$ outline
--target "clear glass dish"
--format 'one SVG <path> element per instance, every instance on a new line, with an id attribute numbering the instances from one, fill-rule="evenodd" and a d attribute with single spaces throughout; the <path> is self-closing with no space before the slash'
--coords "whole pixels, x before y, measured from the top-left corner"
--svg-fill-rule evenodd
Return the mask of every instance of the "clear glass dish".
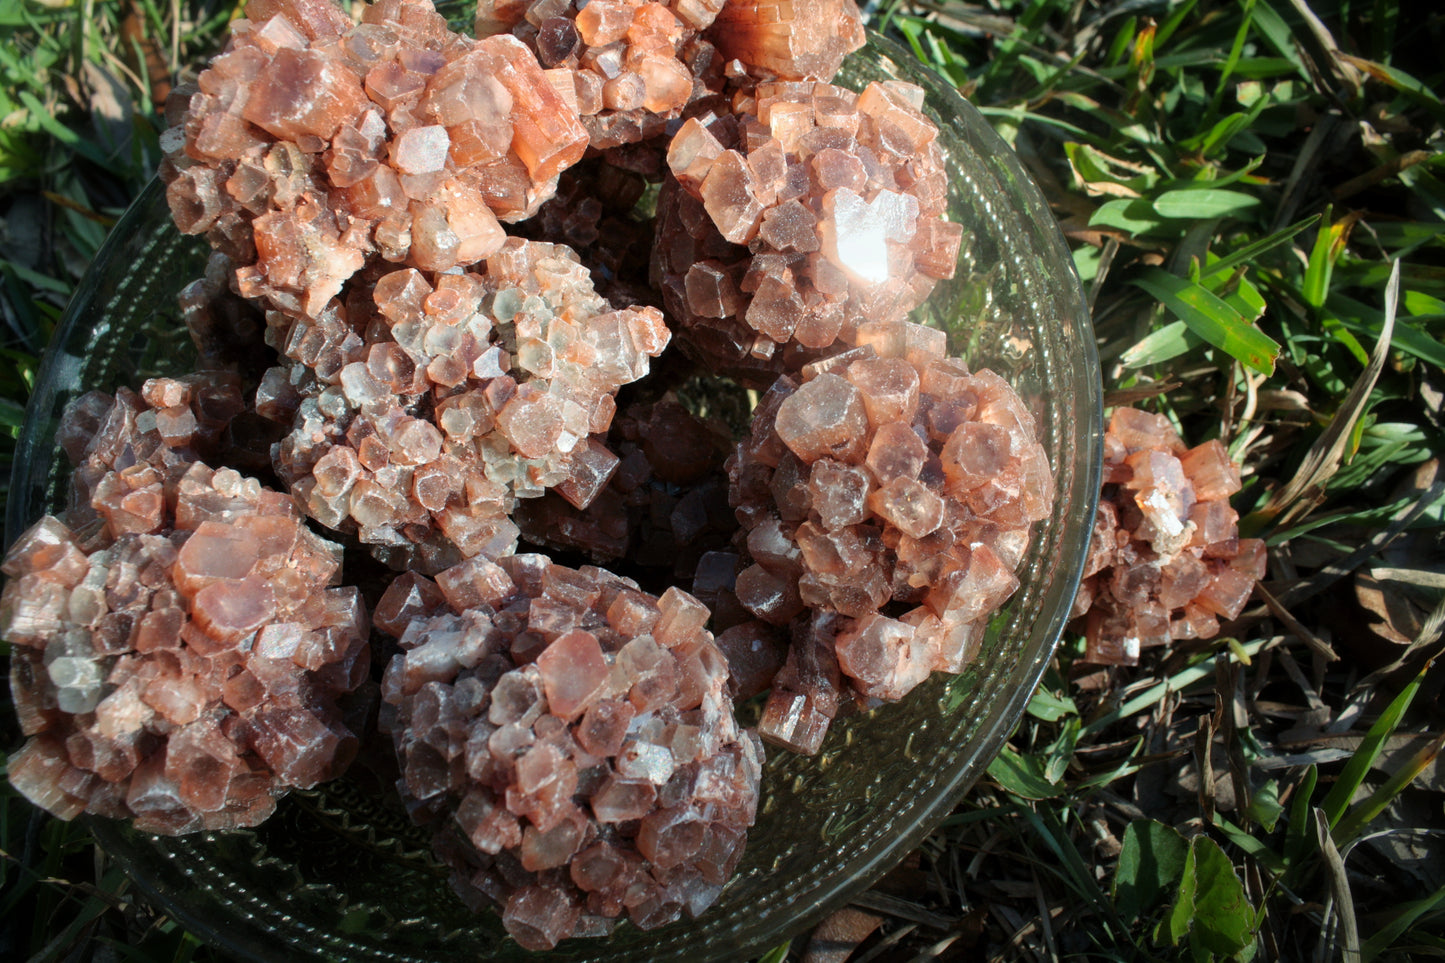
<path id="1" fill-rule="evenodd" d="M 1059 638 L 1079 581 L 1099 489 L 1102 414 L 1099 363 L 1079 282 L 1053 216 L 1018 160 L 971 105 L 899 46 L 872 34 L 867 48 L 850 58 L 838 82 L 861 89 L 871 80 L 902 79 L 924 87 L 952 176 L 949 216 L 967 229 L 957 271 L 914 316 L 950 331 L 954 353 L 1006 376 L 1032 407 L 1057 476 L 1056 514 L 1038 530 L 1021 572 L 1022 587 L 992 623 L 978 663 L 962 677 L 934 677 L 903 702 L 837 722 L 817 758 L 770 753 L 759 817 L 738 873 L 708 913 L 645 933 L 625 924 L 606 940 L 568 940 L 549 954 L 531 954 L 506 939 L 496 917 L 473 914 L 452 894 L 426 840 L 385 794 L 348 779 L 287 797 L 272 820 L 253 830 L 172 838 L 148 837 L 114 821 L 91 820 L 98 842 L 127 867 L 138 887 L 199 936 L 239 957 L 265 961 L 322 960 L 439 963 L 524 959 L 568 961 L 701 961 L 746 959 L 811 925 L 865 887 L 912 849 L 951 809 L 987 765 L 1017 721 Z M 72 301 L 41 368 L 19 444 L 6 511 L 7 542 L 45 512 L 61 506 L 68 467 L 53 441 L 63 405 L 87 389 L 139 386 L 146 377 L 190 371 L 195 357 L 174 303 L 178 289 L 202 273 L 204 242 L 175 232 L 159 185 L 153 183 L 118 224 Z"/>

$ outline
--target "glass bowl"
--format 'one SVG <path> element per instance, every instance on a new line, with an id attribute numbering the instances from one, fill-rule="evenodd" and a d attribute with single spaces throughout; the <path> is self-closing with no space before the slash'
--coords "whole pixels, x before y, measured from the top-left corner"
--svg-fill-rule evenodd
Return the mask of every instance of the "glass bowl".
<path id="1" fill-rule="evenodd" d="M 455 961 L 534 959 L 581 961 L 744 960 L 806 928 L 868 885 L 922 841 L 985 768 L 1019 719 L 1063 628 L 1079 581 L 1099 489 L 1101 422 L 1100 372 L 1088 316 L 1068 251 L 1044 200 L 1018 161 L 973 107 L 897 45 L 871 34 L 867 48 L 850 58 L 838 82 L 859 89 L 871 80 L 901 79 L 923 86 L 952 178 L 948 215 L 967 229 L 956 272 L 914 316 L 949 331 L 954 353 L 1008 377 L 1037 415 L 1041 439 L 1056 461 L 1056 513 L 1039 528 L 1021 571 L 1022 587 L 992 622 L 978 662 L 961 677 L 934 676 L 904 701 L 835 722 L 820 755 L 808 759 L 770 751 L 760 812 L 740 868 L 709 912 L 646 933 L 624 923 L 606 940 L 566 940 L 553 953 L 530 954 L 505 937 L 496 916 L 472 913 L 452 894 L 426 840 L 388 797 L 347 778 L 285 798 L 272 820 L 254 830 L 165 838 L 138 834 L 122 823 L 91 820 L 98 843 L 126 866 L 141 889 L 198 935 L 237 956 L 258 960 Z M 53 442 L 63 405 L 86 389 L 138 388 L 145 377 L 190 371 L 195 357 L 174 303 L 178 289 L 202 273 L 204 244 L 173 229 L 159 184 L 152 184 L 118 224 L 78 290 L 43 362 L 19 443 L 5 521 L 9 541 L 43 513 L 61 507 L 68 468 Z"/>

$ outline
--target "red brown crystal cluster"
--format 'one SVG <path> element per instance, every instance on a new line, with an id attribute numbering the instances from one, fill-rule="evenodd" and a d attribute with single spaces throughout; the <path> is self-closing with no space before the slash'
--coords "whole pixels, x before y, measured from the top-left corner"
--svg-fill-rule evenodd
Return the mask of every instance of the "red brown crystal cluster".
<path id="1" fill-rule="evenodd" d="M 763 752 L 755 734 L 736 725 L 727 691 L 728 665 L 707 630 L 708 609 L 686 593 L 670 588 L 660 599 L 639 591 L 635 583 L 596 568 L 568 569 L 537 555 L 512 555 L 494 563 L 478 557 L 439 574 L 434 584 L 414 574 L 398 578 L 377 607 L 377 626 L 400 636 L 401 653 L 389 663 L 382 689 L 403 774 L 400 786 L 416 816 L 437 820 L 438 849 L 453 869 L 453 883 L 466 899 L 496 904 L 509 933 L 528 949 L 549 949 L 566 936 L 605 933 L 623 914 L 645 929 L 701 912 L 714 901 L 740 857 L 757 805 Z"/>
<path id="2" fill-rule="evenodd" d="M 819 352 L 839 342 L 851 346 L 861 321 L 898 321 L 924 300 L 938 279 L 952 277 L 961 239 L 961 228 L 944 219 L 947 184 L 933 124 L 920 111 L 923 90 L 903 83 L 872 83 L 860 94 L 822 82 L 766 82 L 735 98 L 736 111 L 688 118 L 671 142 L 667 158 L 671 173 L 663 194 L 652 276 L 685 343 L 703 361 L 758 382 L 757 370 L 774 374 L 800 365 L 782 356 L 790 346 Z"/>
<path id="3" fill-rule="evenodd" d="M 861 16 L 853 0 L 731 0 L 723 5 L 707 35 L 720 53 L 756 79 L 770 79 L 831 81 L 848 55 L 864 46 L 865 38 Z"/>
<path id="4" fill-rule="evenodd" d="M 436 828 L 435 843 L 464 901 L 497 906 L 508 931 L 529 950 L 608 931 L 621 916 L 647 929 L 710 906 L 737 863 L 757 806 L 762 742 L 734 721 L 731 700 L 771 689 L 761 729 L 773 743 L 811 754 L 845 704 L 900 698 L 936 669 L 957 673 L 976 653 L 987 619 L 1014 590 L 1031 523 L 1050 512 L 1053 482 L 1030 414 L 1002 378 L 947 357 L 944 333 L 902 320 L 955 267 L 962 231 L 945 220 L 943 159 L 917 87 L 884 82 L 856 94 L 829 83 L 863 33 L 853 0 L 481 0 L 475 40 L 451 33 L 428 0 L 378 0 L 353 20 L 329 0 L 252 0 L 227 49 L 173 107 L 163 170 L 175 223 L 215 246 L 205 277 L 181 293 L 185 321 L 210 371 L 76 403 L 59 439 L 76 464 L 72 512 L 31 529 L 8 558 L 0 625 L 14 645 L 12 685 L 29 744 L 11 760 L 10 779 L 39 804 L 67 818 L 87 808 L 163 833 L 254 824 L 282 791 L 333 776 L 355 748 L 336 703 L 368 674 L 367 624 L 356 589 L 331 589 L 340 551 L 307 530 L 301 515 L 360 543 L 398 570 L 374 621 L 400 640 L 381 687 L 408 810 Z M 691 374 L 681 365 L 634 389 L 672 337 L 659 301 L 705 373 L 768 389 L 740 446 L 669 393 Z M 515 552 L 519 536 L 694 587 L 650 596 L 630 579 Z M 234 472 L 264 448 L 288 495 Z M 661 180 L 656 222 L 632 209 Z M 275 436 L 242 421 L 269 418 Z"/>
<path id="5" fill-rule="evenodd" d="M 746 535 L 749 565 L 738 574 L 734 591 L 742 605 L 767 624 L 793 627 L 793 646 L 766 705 L 760 728 L 764 738 L 799 752 L 814 753 L 840 705 L 840 682 L 862 699 L 898 700 L 936 670 L 958 673 L 976 654 L 987 620 L 1020 584 L 1014 573 L 1029 543 L 1029 526 L 1051 512 L 1054 483 L 1045 453 L 1035 438 L 1033 417 L 1010 386 L 991 371 L 970 372 L 961 360 L 947 358 L 935 332 L 905 322 L 864 329 L 864 346 L 805 367 L 797 378 L 781 377 L 758 404 L 751 435 L 730 461 L 731 498 Z"/>
<path id="6" fill-rule="evenodd" d="M 292 364 L 269 371 L 257 395 L 258 410 L 292 426 L 276 452 L 276 469 L 307 513 L 329 527 L 355 533 L 387 560 L 432 573 L 478 553 L 494 558 L 514 551 L 517 529 L 510 519 L 516 498 L 536 497 L 551 488 L 580 509 L 591 503 L 619 462 L 592 434 L 605 435 L 615 409 L 615 389 L 643 377 L 670 337 L 659 310 L 650 307 L 615 310 L 594 292 L 589 274 L 568 247 L 509 238 L 472 273 L 427 274 L 410 267 L 381 275 L 366 295 L 356 288 L 346 303 L 335 300 L 315 319 L 270 312 L 272 341 Z"/>
<path id="7" fill-rule="evenodd" d="M 1105 436 L 1104 484 L 1085 572 L 1073 612 L 1085 629 L 1088 662 L 1135 665 L 1142 649 L 1164 645 L 1175 639 L 1211 638 L 1218 632 L 1220 619 L 1236 619 L 1266 571 L 1267 554 L 1263 540 L 1239 538 L 1237 513 L 1230 507 L 1229 497 L 1241 488 L 1240 474 L 1221 442 L 1214 440 L 1188 449 L 1167 418 L 1132 408 L 1115 409 Z"/>
<path id="8" fill-rule="evenodd" d="M 479 0 L 476 24 L 477 37 L 509 33 L 533 48 L 542 66 L 563 71 L 571 84 L 558 83 L 587 130 L 591 148 L 602 150 L 659 136 L 691 100 L 722 87 L 722 57 L 699 34 L 716 18 L 722 0 L 592 0 L 580 3 L 563 0 Z"/>
<path id="9" fill-rule="evenodd" d="M 620 456 L 617 469 L 594 501 L 581 510 L 556 494 L 518 504 L 515 517 L 525 538 L 538 545 L 582 552 L 604 564 L 626 560 L 631 565 L 658 571 L 663 579 L 687 584 L 704 552 L 727 548 L 736 526 L 727 497 L 727 476 L 722 467 L 733 442 L 725 426 L 693 416 L 673 395 L 655 401 L 630 405 L 617 415 L 607 445 Z"/>
<path id="10" fill-rule="evenodd" d="M 339 550 L 305 529 L 290 499 L 230 470 L 215 471 L 187 454 L 210 443 L 206 396 L 188 380 L 157 379 L 145 385 L 147 405 L 128 393 L 114 400 L 89 394 L 68 412 L 61 443 L 79 460 L 76 490 L 84 498 L 64 521 L 48 515 L 17 540 L 0 569 L 11 579 L 0 599 L 0 632 L 11 644 L 11 686 L 26 745 L 10 759 L 9 780 L 34 803 L 67 820 L 83 811 L 132 820 L 141 831 L 168 834 L 256 825 L 273 811 L 276 797 L 293 787 L 310 787 L 339 773 L 355 751 L 357 739 L 343 724 L 336 700 L 366 678 L 369 664 L 366 617 L 355 588 L 327 588 L 339 573 Z"/>
<path id="11" fill-rule="evenodd" d="M 433 272 L 473 263 L 495 252 L 506 236 L 500 224 L 529 216 L 551 194 L 561 171 L 581 158 L 588 142 L 574 106 L 557 89 L 570 78 L 548 75 L 527 48 L 510 36 L 473 40 L 451 32 L 428 0 L 382 0 L 365 6 L 358 25 L 333 3 L 257 0 L 233 27 L 229 46 L 202 75 L 175 128 L 165 134 L 167 196 L 178 227 L 188 233 L 206 233 L 211 243 L 235 261 L 238 291 L 293 313 L 314 317 L 371 255 Z"/>

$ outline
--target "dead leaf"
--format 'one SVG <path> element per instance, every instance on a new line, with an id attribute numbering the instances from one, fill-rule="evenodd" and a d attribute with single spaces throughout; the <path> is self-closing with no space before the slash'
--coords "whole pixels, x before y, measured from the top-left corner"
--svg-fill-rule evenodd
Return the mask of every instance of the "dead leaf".
<path id="1" fill-rule="evenodd" d="M 809 939 L 802 963 L 844 963 L 859 944 L 881 925 L 883 918 L 872 913 L 851 907 L 846 907 L 829 916 L 815 928 Z"/>
<path id="2" fill-rule="evenodd" d="M 89 105 L 91 121 L 99 146 L 112 156 L 118 156 L 128 149 L 132 132 L 132 117 L 134 113 L 134 104 L 127 89 L 113 74 L 92 61 L 85 61 L 82 73 L 85 85 L 85 103 Z"/>
<path id="3" fill-rule="evenodd" d="M 1397 646 L 1408 645 L 1419 633 L 1424 616 L 1400 593 L 1391 590 L 1371 573 L 1366 571 L 1357 573 L 1355 577 L 1355 596 L 1361 607 L 1375 618 L 1366 620 L 1369 629 L 1386 641 Z"/>

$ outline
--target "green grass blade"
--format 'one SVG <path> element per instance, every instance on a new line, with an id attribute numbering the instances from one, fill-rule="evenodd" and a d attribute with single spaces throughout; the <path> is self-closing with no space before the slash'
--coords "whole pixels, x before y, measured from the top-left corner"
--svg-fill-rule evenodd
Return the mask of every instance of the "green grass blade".
<path id="1" fill-rule="evenodd" d="M 1321 215 L 1316 214 L 1271 234 L 1239 250 L 1208 265 L 1206 277 L 1223 275 L 1241 264 L 1253 263 L 1263 254 L 1285 243 L 1320 220 Z"/>
<path id="2" fill-rule="evenodd" d="M 1112 903 L 1100 887 L 1090 866 L 1086 863 L 1070 840 L 1055 811 L 1045 806 L 1038 811 L 1020 806 L 1020 813 L 1060 861 L 1059 877 L 1082 898 L 1086 900 L 1112 927 L 1114 933 L 1120 938 L 1127 938 L 1128 932 Z"/>
<path id="3" fill-rule="evenodd" d="M 1288 523 L 1310 506 L 1336 475 L 1356 434 L 1354 430 L 1369 408 L 1373 390 L 1389 356 L 1399 293 L 1398 260 L 1386 286 L 1384 324 L 1368 366 L 1351 387 L 1325 430 L 1310 448 L 1294 477 L 1285 485 L 1275 490 L 1261 507 L 1241 521 L 1241 533 L 1252 532 L 1278 516 Z M 1331 813 L 1332 823 L 1339 815 Z"/>
<path id="4" fill-rule="evenodd" d="M 1241 57 L 1246 41 L 1251 30 L 1255 0 L 1243 0 L 1243 12 L 1229 54 L 1223 66 L 1210 107 L 1210 114 L 1214 115 L 1229 88 L 1229 81 Z"/>
<path id="5" fill-rule="evenodd" d="M 1289 822 L 1285 840 L 1284 861 L 1289 871 L 1295 871 L 1303 862 L 1309 853 L 1312 829 L 1310 815 L 1312 798 L 1318 782 L 1318 766 L 1310 765 L 1295 790 L 1290 809 Z"/>
<path id="6" fill-rule="evenodd" d="M 1320 806 L 1332 830 L 1340 821 L 1354 794 L 1379 756 L 1387 740 L 1395 731 L 1423 681 L 1423 671 L 1406 685 L 1371 727 Z"/>
<path id="7" fill-rule="evenodd" d="M 1343 846 L 1358 835 L 1376 817 L 1428 766 L 1433 762 L 1445 743 L 1445 733 L 1426 744 L 1366 799 L 1351 809 L 1333 829 L 1332 835 L 1338 845 Z"/>
<path id="8" fill-rule="evenodd" d="M 1120 355 L 1120 363 L 1127 368 L 1137 368 L 1165 362 L 1188 352 L 1203 342 L 1181 321 L 1174 321 L 1146 336 Z"/>
<path id="9" fill-rule="evenodd" d="M 1392 347 L 1436 366 L 1445 367 L 1445 345 L 1436 337 L 1403 319 L 1397 319 L 1392 334 Z M 1384 322 L 1384 314 L 1377 309 L 1337 294 L 1331 293 L 1325 307 L 1347 328 L 1356 333 L 1378 338 Z"/>
<path id="10" fill-rule="evenodd" d="M 789 953 L 791 946 L 791 941 L 775 947 L 763 956 L 759 958 L 758 963 L 783 963 Z"/>
<path id="11" fill-rule="evenodd" d="M 1197 664 L 1177 672 L 1169 678 L 1150 687 L 1140 694 L 1112 711 L 1103 714 L 1089 721 L 1080 732 L 1080 741 L 1099 734 L 1122 719 L 1130 717 L 1156 704 L 1172 692 L 1179 692 L 1200 681 L 1214 678 L 1219 657 L 1229 658 L 1230 653 L 1223 652 L 1204 659 Z M 1245 655 L 1251 659 L 1260 653 L 1268 640 L 1258 639 L 1245 644 L 1243 648 Z"/>
<path id="12" fill-rule="evenodd" d="M 1039 800 L 1051 798 L 1060 794 L 1064 788 L 1049 781 L 1045 776 L 1043 764 L 1037 756 L 1018 753 L 1006 744 L 987 769 L 988 775 L 1009 793 L 1022 799 Z"/>
<path id="13" fill-rule="evenodd" d="M 1259 198 L 1242 192 L 1207 188 L 1168 190 L 1154 200 L 1155 211 L 1162 217 L 1195 220 L 1221 217 L 1240 213 L 1261 205 Z"/>
<path id="14" fill-rule="evenodd" d="M 1361 955 L 1364 963 L 1370 963 L 1396 942 L 1422 917 L 1430 913 L 1445 903 L 1445 886 L 1428 896 L 1419 900 L 1404 904 L 1396 917 L 1363 943 L 1361 947 Z"/>
<path id="15" fill-rule="evenodd" d="M 1176 30 L 1184 23 L 1186 18 L 1191 14 L 1198 0 L 1187 0 L 1170 13 L 1158 29 L 1154 43 L 1157 48 L 1166 45 Z"/>
<path id="16" fill-rule="evenodd" d="M 1273 373 L 1275 360 L 1280 352 L 1280 345 L 1253 326 L 1232 306 L 1200 285 L 1152 267 L 1133 282 L 1163 303 L 1199 337 L 1224 351 L 1249 368 L 1267 375 Z"/>
<path id="17" fill-rule="evenodd" d="M 1437 94 L 1426 84 L 1400 69 L 1354 56 L 1341 53 L 1341 59 L 1367 74 L 1374 80 L 1396 89 L 1430 112 L 1439 119 L 1445 119 L 1445 105 Z"/>
<path id="18" fill-rule="evenodd" d="M 1329 223 L 1330 209 L 1323 214 L 1325 225 L 1318 234 L 1309 258 L 1302 286 L 1302 294 L 1306 303 L 1315 308 L 1321 307 L 1328 296 L 1333 270 L 1347 239 L 1352 222 L 1347 218 L 1335 223 Z"/>
<path id="19" fill-rule="evenodd" d="M 1285 860 L 1253 835 L 1216 811 L 1213 815 L 1214 825 L 1234 844 L 1254 858 L 1265 868 L 1274 873 L 1281 873 L 1285 867 Z"/>

